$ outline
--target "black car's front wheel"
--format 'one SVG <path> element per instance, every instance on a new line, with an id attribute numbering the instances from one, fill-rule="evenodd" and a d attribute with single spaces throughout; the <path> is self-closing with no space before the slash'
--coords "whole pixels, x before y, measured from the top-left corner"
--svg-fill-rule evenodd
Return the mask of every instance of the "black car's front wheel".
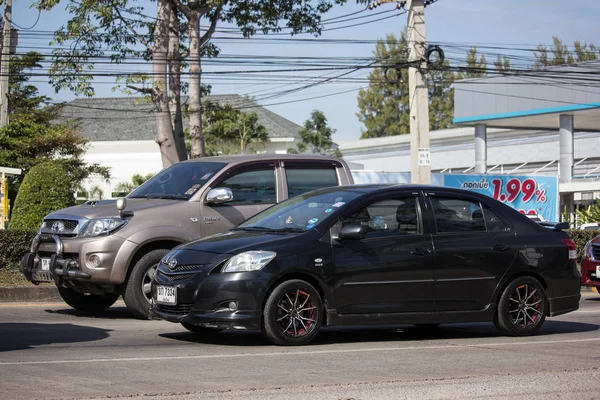
<path id="1" fill-rule="evenodd" d="M 507 285 L 500 297 L 494 322 L 497 328 L 504 334 L 510 336 L 525 336 L 534 334 L 540 329 L 544 322 L 547 314 L 547 298 L 545 290 L 539 281 L 532 277 L 526 276 L 517 278 Z"/>
<path id="2" fill-rule="evenodd" d="M 279 284 L 268 297 L 263 312 L 263 332 L 267 339 L 278 345 L 302 345 L 307 344 L 315 338 L 322 324 L 323 316 L 323 305 L 321 297 L 316 289 L 306 281 L 294 279 Z"/>

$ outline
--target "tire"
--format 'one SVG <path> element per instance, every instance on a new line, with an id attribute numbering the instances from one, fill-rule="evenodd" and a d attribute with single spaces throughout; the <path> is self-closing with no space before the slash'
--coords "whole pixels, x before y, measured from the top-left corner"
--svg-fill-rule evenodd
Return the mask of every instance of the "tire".
<path id="1" fill-rule="evenodd" d="M 134 266 L 129 276 L 123 297 L 126 305 L 135 318 L 140 319 L 149 319 L 151 300 L 150 285 L 155 273 L 159 262 L 169 251 L 168 249 L 157 249 L 149 252 L 140 258 Z"/>
<path id="2" fill-rule="evenodd" d="M 274 344 L 287 346 L 294 345 L 305 345 L 312 341 L 317 335 L 322 324 L 324 310 L 322 300 L 316 289 L 306 281 L 294 279 L 282 283 L 275 288 L 267 299 L 263 312 L 263 335 Z"/>
<path id="3" fill-rule="evenodd" d="M 539 281 L 532 277 L 525 276 L 517 278 L 508 284 L 500 297 L 494 322 L 495 326 L 505 335 L 510 336 L 527 336 L 535 334 L 542 326 L 547 315 L 547 296 L 544 288 Z"/>
<path id="4" fill-rule="evenodd" d="M 86 294 L 80 293 L 71 288 L 59 287 L 58 288 L 59 293 L 62 298 L 68 305 L 77 310 L 87 312 L 99 312 L 105 310 L 115 303 L 119 296 L 119 294 L 110 294 L 104 295 Z"/>
<path id="5" fill-rule="evenodd" d="M 208 328 L 190 324 L 189 323 L 181 322 L 181 324 L 184 328 L 193 333 L 200 335 L 208 336 L 209 335 L 214 335 L 222 331 L 220 330 L 222 329 L 212 328 Z"/>

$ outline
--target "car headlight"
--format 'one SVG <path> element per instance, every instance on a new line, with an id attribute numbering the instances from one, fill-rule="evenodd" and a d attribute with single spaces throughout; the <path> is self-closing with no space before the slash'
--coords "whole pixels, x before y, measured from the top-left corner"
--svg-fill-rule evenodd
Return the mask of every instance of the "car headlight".
<path id="1" fill-rule="evenodd" d="M 110 234 L 112 232 L 125 224 L 127 221 L 120 218 L 99 218 L 90 220 L 79 230 L 78 236 L 86 236 L 91 237 Z"/>
<path id="2" fill-rule="evenodd" d="M 249 251 L 237 255 L 228 260 L 221 272 L 224 273 L 253 271 L 262 269 L 267 264 L 276 256 L 276 252 L 266 251 Z"/>

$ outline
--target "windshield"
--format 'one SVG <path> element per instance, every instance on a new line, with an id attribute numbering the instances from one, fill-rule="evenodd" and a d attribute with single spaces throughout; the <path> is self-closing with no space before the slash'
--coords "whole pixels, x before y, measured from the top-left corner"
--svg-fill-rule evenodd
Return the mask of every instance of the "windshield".
<path id="1" fill-rule="evenodd" d="M 314 191 L 298 196 L 291 198 L 260 213 L 241 224 L 237 229 L 246 230 L 263 230 L 295 232 L 303 232 L 313 227 L 326 218 L 334 214 L 339 210 L 345 207 L 346 204 L 364 194 L 364 192 L 349 190 L 340 190 L 336 188 L 329 188 Z"/>
<path id="2" fill-rule="evenodd" d="M 225 163 L 209 162 L 186 162 L 176 164 L 160 172 L 155 176 L 147 181 L 126 197 L 131 198 L 158 198 L 187 200 L 193 196 L 211 177 L 225 166 Z"/>

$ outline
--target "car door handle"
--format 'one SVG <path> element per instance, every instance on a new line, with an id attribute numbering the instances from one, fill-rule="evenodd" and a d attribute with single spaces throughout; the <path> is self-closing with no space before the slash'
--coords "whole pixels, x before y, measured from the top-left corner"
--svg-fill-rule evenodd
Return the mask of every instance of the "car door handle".
<path id="1" fill-rule="evenodd" d="M 424 256 L 430 254 L 431 254 L 431 250 L 429 249 L 419 247 L 414 249 L 411 252 L 412 255 L 420 256 Z"/>
<path id="2" fill-rule="evenodd" d="M 501 244 L 497 244 L 493 246 L 492 249 L 496 251 L 505 251 L 509 249 L 509 246 Z"/>

